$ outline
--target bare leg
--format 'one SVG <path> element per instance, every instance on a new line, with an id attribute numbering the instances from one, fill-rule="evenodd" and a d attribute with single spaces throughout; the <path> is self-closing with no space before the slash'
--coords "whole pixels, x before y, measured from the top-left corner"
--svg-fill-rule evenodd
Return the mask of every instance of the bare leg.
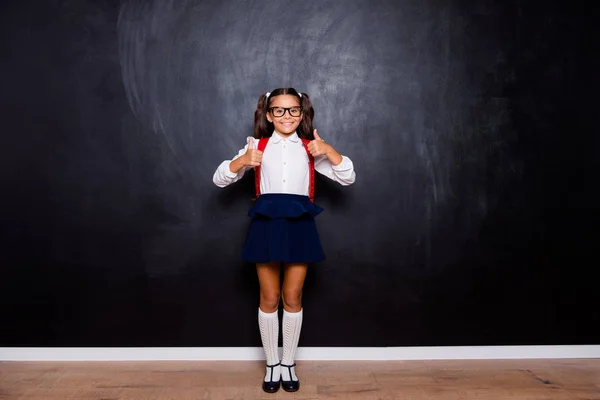
<path id="1" fill-rule="evenodd" d="M 308 268 L 308 264 L 292 264 L 286 263 L 284 269 L 285 267 L 282 295 L 284 310 L 293 313 L 301 311 L 302 307 L 302 292 L 304 283 Z"/>
<path id="2" fill-rule="evenodd" d="M 260 309 L 266 313 L 271 313 L 277 311 L 279 305 L 280 293 L 280 263 L 277 261 L 273 261 L 265 264 L 256 264 L 257 271 L 260 288 Z"/>

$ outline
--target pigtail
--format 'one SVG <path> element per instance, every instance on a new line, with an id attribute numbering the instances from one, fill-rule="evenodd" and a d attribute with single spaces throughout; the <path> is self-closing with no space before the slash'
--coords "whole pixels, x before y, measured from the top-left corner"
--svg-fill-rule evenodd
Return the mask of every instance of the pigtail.
<path id="1" fill-rule="evenodd" d="M 301 94 L 300 98 L 303 111 L 303 117 L 299 125 L 298 129 L 298 133 L 301 138 L 310 140 L 314 140 L 313 121 L 314 114 L 314 110 L 309 97 L 306 93 L 299 93 Z"/>
<path id="2" fill-rule="evenodd" d="M 265 92 L 260 96 L 257 104 L 257 108 L 255 112 L 254 125 L 254 138 L 258 139 L 270 136 L 274 128 L 272 123 L 269 122 L 266 117 L 268 106 L 268 99 Z"/>

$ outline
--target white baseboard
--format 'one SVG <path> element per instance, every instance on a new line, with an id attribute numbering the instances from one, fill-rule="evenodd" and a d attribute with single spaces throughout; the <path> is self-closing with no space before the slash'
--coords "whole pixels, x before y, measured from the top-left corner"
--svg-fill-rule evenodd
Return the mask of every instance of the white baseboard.
<path id="1" fill-rule="evenodd" d="M 454 347 L 299 347 L 296 354 L 296 360 L 444 360 L 467 359 L 554 359 L 577 358 L 600 358 L 600 345 L 558 345 L 554 346 L 476 346 Z M 188 361 L 229 360 L 233 361 L 246 360 L 264 360 L 264 353 L 262 347 L 216 347 L 122 348 L 51 348 L 33 347 L 15 348 L 5 347 L 0 349 L 0 361 Z"/>

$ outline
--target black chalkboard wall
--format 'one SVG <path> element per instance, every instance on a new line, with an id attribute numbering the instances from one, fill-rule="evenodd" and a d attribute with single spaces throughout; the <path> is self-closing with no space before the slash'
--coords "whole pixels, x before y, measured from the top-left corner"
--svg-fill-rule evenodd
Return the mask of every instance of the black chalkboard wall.
<path id="1" fill-rule="evenodd" d="M 233 186 L 220 190 L 211 181 L 218 163 L 233 156 L 252 132 L 254 110 L 259 93 L 288 85 L 310 94 L 316 109 L 315 124 L 321 136 L 354 161 L 358 181 L 344 188 L 324 178 L 317 181 L 317 203 L 327 210 L 317 219 L 328 260 L 311 266 L 304 293 L 305 319 L 300 346 L 402 346 L 595 344 L 600 337 L 598 283 L 590 277 L 598 265 L 598 210 L 597 59 L 592 51 L 592 20 L 578 2 L 496 0 L 308 1 L 91 1 L 11 1 L 1 5 L 1 210 L 0 346 L 260 346 L 257 324 L 258 287 L 254 267 L 240 260 L 253 193 L 253 172 Z"/>

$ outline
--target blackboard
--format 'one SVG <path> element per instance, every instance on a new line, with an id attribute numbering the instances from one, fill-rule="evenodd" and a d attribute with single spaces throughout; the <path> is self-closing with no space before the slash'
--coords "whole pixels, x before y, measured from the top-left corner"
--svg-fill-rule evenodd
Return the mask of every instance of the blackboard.
<path id="1" fill-rule="evenodd" d="M 347 188 L 318 176 L 316 202 L 326 210 L 317 220 L 327 259 L 310 267 L 304 294 L 304 323 L 300 346 L 422 346 L 598 343 L 598 290 L 590 276 L 598 262 L 598 148 L 589 17 L 573 2 L 432 1 L 428 0 L 283 2 L 191 1 L 85 1 L 51 2 L 11 1 L 2 5 L 2 157 L 0 318 L 0 346 L 260 346 L 256 318 L 258 287 L 255 270 L 240 259 L 253 194 L 253 173 L 228 188 L 216 188 L 211 177 L 219 163 L 234 156 L 252 132 L 253 116 L 259 94 L 280 87 L 293 87 L 310 95 L 315 108 L 315 125 L 322 137 L 353 160 L 358 180 Z"/>

